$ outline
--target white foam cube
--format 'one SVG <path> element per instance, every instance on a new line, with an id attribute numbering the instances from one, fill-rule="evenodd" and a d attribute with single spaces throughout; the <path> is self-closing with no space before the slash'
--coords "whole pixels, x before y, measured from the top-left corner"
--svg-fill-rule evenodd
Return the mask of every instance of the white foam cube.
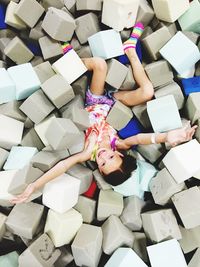
<path id="1" fill-rule="evenodd" d="M 63 56 L 62 57 L 52 64 L 52 67 L 56 73 L 58 73 L 64 77 L 69 84 L 70 84 L 78 78 L 84 73 L 88 70 L 87 69 L 83 63 L 77 53 L 72 49 L 69 51 Z"/>
<path id="2" fill-rule="evenodd" d="M 1 80 L 0 89 L 0 104 L 5 103 L 10 101 L 15 100 L 15 92 L 16 88 L 14 83 L 8 74 L 5 68 L 0 68 L 0 82 Z"/>
<path id="3" fill-rule="evenodd" d="M 8 189 L 15 176 L 17 172 L 17 170 L 12 170 L 8 171 L 1 171 L 0 174 L 0 205 L 3 206 L 12 206 L 14 205 L 10 203 L 10 200 L 15 196 L 13 195 L 8 193 Z"/>
<path id="4" fill-rule="evenodd" d="M 180 245 L 177 240 L 173 239 L 154 245 L 150 246 L 147 247 L 147 249 L 150 261 L 152 267 L 178 267 L 187 267 L 183 252 L 182 251 Z"/>
<path id="5" fill-rule="evenodd" d="M 24 99 L 28 97 L 37 90 L 41 88 L 40 87 L 41 84 L 39 79 L 31 64 L 32 63 L 24 63 L 26 64 L 22 64 L 8 68 L 8 70 L 7 70 L 10 76 L 14 82 L 16 86 L 16 99 L 19 100 Z"/>
<path id="6" fill-rule="evenodd" d="M 7 149 L 12 149 L 10 148 L 14 145 L 17 145 L 21 143 L 24 125 L 22 122 L 4 115 L 1 115 L 0 113 L 0 123 L 1 127 L 0 134 L 0 147 Z"/>
<path id="7" fill-rule="evenodd" d="M 198 47 L 188 38 L 181 32 L 179 31 L 159 50 L 160 54 L 169 62 L 178 73 L 183 73 L 194 67 L 195 63 L 200 59 L 200 53 Z"/>
<path id="8" fill-rule="evenodd" d="M 113 266 L 122 267 L 147 267 L 147 266 L 142 260 L 135 252 L 133 249 L 129 248 L 122 248 L 122 247 L 115 250 L 115 251 L 107 262 L 104 266 L 105 267 L 115 267 Z"/>
<path id="9" fill-rule="evenodd" d="M 152 125 L 154 131 L 157 132 L 163 132 L 182 127 L 182 124 L 180 116 L 177 105 L 175 99 L 173 95 L 168 95 L 163 97 L 162 97 L 147 102 L 147 109 L 148 115 Z"/>
<path id="10" fill-rule="evenodd" d="M 4 170 L 8 170 L 21 169 L 27 164 L 31 161 L 32 157 L 38 152 L 37 148 L 33 147 L 17 146 L 13 146 L 5 163 L 3 167 Z"/>
<path id="11" fill-rule="evenodd" d="M 48 212 L 47 218 L 44 230 L 45 233 L 47 233 L 53 242 L 55 247 L 64 246 L 62 245 L 69 244 L 75 236 L 81 226 L 83 221 L 82 216 L 79 212 L 73 209 L 71 209 L 68 211 L 62 214 L 56 212 L 50 209 Z"/>
<path id="12" fill-rule="evenodd" d="M 178 0 L 174 1 L 164 0 L 152 0 L 153 7 L 157 18 L 167 22 L 173 22 L 177 20 L 189 7 L 189 1 L 187 0 Z"/>
<path id="13" fill-rule="evenodd" d="M 64 174 L 51 181 L 46 184 L 43 191 L 43 196 L 42 200 L 44 205 L 59 213 L 62 213 L 66 212 L 72 208 L 78 201 L 79 192 L 80 184 L 80 180 L 77 179 L 67 174 Z"/>
<path id="14" fill-rule="evenodd" d="M 136 20 L 139 4 L 139 0 L 104 0 L 103 2 L 102 19 L 102 23 L 116 30 L 117 31 L 121 31 L 125 28 L 129 28 L 133 26 Z"/>
<path id="15" fill-rule="evenodd" d="M 120 36 L 119 32 L 116 31 L 112 29 L 110 30 L 101 31 L 89 37 L 88 40 L 90 48 L 94 57 L 100 57 L 106 59 L 112 58 L 124 54 L 121 37 Z"/>
<path id="16" fill-rule="evenodd" d="M 200 145 L 196 139 L 194 139 L 186 143 L 175 147 L 171 149 L 163 159 L 164 164 L 171 174 L 176 181 L 177 183 L 181 183 L 186 180 L 190 178 L 196 173 L 200 170 Z"/>

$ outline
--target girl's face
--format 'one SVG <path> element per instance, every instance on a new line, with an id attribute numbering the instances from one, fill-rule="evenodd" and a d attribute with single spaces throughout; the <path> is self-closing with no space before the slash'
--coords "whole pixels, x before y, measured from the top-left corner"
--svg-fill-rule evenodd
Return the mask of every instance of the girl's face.
<path id="1" fill-rule="evenodd" d="M 122 160 L 123 154 L 117 151 L 113 151 L 112 149 L 106 148 L 99 148 L 97 151 L 96 156 L 96 160 L 100 172 L 105 174 L 106 175 L 118 169 L 120 169 L 121 163 L 122 165 Z"/>

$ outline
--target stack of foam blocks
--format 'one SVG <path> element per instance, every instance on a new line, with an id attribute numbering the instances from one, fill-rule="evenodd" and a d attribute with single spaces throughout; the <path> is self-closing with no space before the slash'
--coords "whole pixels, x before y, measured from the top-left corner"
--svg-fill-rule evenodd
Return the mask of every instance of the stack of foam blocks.
<path id="1" fill-rule="evenodd" d="M 148 267 L 200 267 L 200 190 L 199 186 L 200 170 L 200 48 L 200 2 L 185 0 L 102 0 L 1 0 L 0 5 L 0 267 L 62 267 L 67 266 Z M 111 186 L 104 181 L 95 164 L 89 161 L 84 164 L 76 164 L 65 173 L 45 185 L 41 190 L 34 193 L 26 203 L 11 205 L 10 200 L 25 189 L 28 184 L 36 180 L 59 161 L 83 150 L 84 146 L 84 132 L 89 126 L 89 117 L 84 108 L 85 93 L 89 84 L 87 69 L 80 58 L 99 56 L 108 62 L 108 71 L 106 79 L 106 89 L 114 91 L 123 90 L 135 90 L 137 85 L 133 77 L 131 67 L 124 55 L 122 44 L 130 35 L 130 30 L 136 21 L 144 22 L 145 29 L 137 48 L 142 63 L 155 91 L 153 99 L 144 104 L 129 108 L 117 100 L 106 119 L 117 131 L 122 138 L 141 132 L 164 132 L 181 127 L 189 121 L 198 126 L 193 140 L 172 148 L 167 144 L 138 145 L 131 153 L 155 166 L 157 172 L 150 183 L 148 192 L 143 199 L 133 195 L 126 197 L 114 191 Z M 64 55 L 62 46 L 68 41 L 74 47 Z"/>

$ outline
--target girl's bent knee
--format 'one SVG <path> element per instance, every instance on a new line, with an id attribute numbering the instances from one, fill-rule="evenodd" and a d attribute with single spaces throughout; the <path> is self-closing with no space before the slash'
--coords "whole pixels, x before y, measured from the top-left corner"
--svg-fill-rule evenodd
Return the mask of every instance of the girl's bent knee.
<path id="1" fill-rule="evenodd" d="M 92 58 L 94 59 L 94 65 L 95 69 L 102 71 L 107 71 L 107 64 L 105 60 L 101 58 L 97 57 Z"/>

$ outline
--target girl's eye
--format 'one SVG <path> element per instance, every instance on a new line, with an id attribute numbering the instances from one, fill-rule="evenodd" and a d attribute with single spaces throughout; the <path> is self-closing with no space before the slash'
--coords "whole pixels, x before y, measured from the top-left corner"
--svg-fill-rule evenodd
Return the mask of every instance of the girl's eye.
<path id="1" fill-rule="evenodd" d="M 105 163 L 103 163 L 102 166 L 105 166 Z"/>
<path id="2" fill-rule="evenodd" d="M 115 156 L 111 155 L 113 156 L 110 156 L 110 160 L 111 159 Z"/>

